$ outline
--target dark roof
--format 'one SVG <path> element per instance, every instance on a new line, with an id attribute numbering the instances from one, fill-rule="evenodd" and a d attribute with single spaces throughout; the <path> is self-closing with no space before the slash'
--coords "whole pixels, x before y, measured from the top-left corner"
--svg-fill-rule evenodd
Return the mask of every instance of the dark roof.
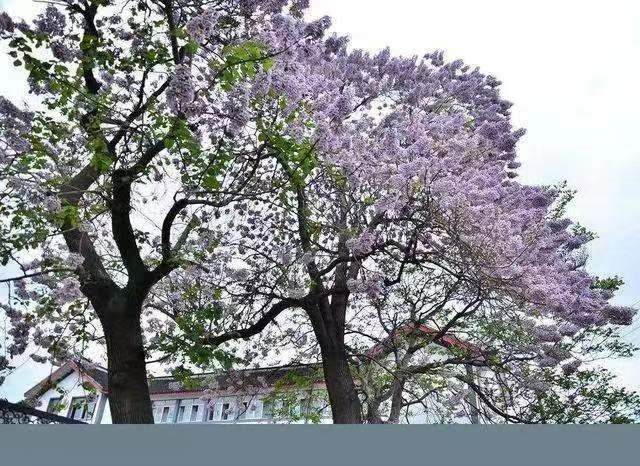
<path id="1" fill-rule="evenodd" d="M 31 400 L 40 396 L 57 383 L 58 381 L 63 379 L 73 372 L 77 371 L 93 380 L 97 386 L 96 388 L 104 392 L 108 390 L 108 378 L 106 369 L 85 358 L 81 358 L 72 360 L 66 362 L 48 376 L 42 380 L 24 394 L 26 400 Z"/>
<path id="2" fill-rule="evenodd" d="M 81 365 L 82 371 L 88 375 L 96 382 L 101 386 L 104 391 L 108 391 L 108 373 L 107 369 L 96 364 L 92 363 L 87 364 L 82 362 L 78 365 Z"/>
<path id="3" fill-rule="evenodd" d="M 315 377 L 317 382 L 322 380 L 321 366 L 317 364 L 293 364 L 289 365 L 250 369 L 234 370 L 225 373 L 215 372 L 196 374 L 190 378 L 195 382 L 192 386 L 182 384 L 174 376 L 151 377 L 149 381 L 150 394 L 174 393 L 198 391 L 203 391 L 207 389 L 226 390 L 233 388 L 247 391 L 248 387 L 261 388 L 275 385 L 279 381 L 286 383 L 288 378 L 297 377 Z M 108 392 L 108 370 L 85 358 L 69 361 L 61 366 L 51 374 L 25 393 L 25 399 L 34 399 L 40 396 L 57 382 L 63 379 L 73 372 L 78 371 L 93 380 L 101 391 Z"/>
<path id="4" fill-rule="evenodd" d="M 321 368 L 320 364 L 298 364 L 291 365 L 229 371 L 224 373 L 216 372 L 197 374 L 191 377 L 195 382 L 193 386 L 181 384 L 175 377 L 169 376 L 149 378 L 149 388 L 151 394 L 172 393 L 198 391 L 203 391 L 207 389 L 224 390 L 232 389 L 245 390 L 249 387 L 262 388 L 275 385 L 279 380 L 284 383 L 288 381 L 293 382 L 290 378 L 301 377 L 317 377 L 316 381 L 322 381 Z"/>

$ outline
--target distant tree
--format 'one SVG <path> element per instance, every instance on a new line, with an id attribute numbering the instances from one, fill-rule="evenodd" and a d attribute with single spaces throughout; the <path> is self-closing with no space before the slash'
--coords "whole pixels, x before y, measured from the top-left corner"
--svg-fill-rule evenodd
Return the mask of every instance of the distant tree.
<path id="1" fill-rule="evenodd" d="M 347 333 L 355 334 L 360 344 L 351 345 L 354 371 L 362 395 L 365 420 L 370 423 L 399 423 L 417 415 L 424 416 L 427 422 L 447 422 L 518 423 L 634 423 L 640 421 L 640 395 L 621 386 L 619 381 L 599 362 L 631 357 L 637 350 L 631 345 L 623 342 L 615 326 L 585 328 L 574 335 L 539 334 L 540 328 L 518 310 L 491 312 L 488 308 L 450 328 L 448 335 L 436 340 L 439 319 L 428 319 L 425 325 L 410 318 L 396 307 L 386 305 L 379 315 L 395 315 L 403 325 L 396 325 L 388 320 L 378 326 L 380 334 L 357 330 Z M 420 308 L 426 305 L 415 288 L 406 290 L 413 299 L 405 301 L 405 308 Z M 546 328 L 554 328 L 547 321 Z"/>

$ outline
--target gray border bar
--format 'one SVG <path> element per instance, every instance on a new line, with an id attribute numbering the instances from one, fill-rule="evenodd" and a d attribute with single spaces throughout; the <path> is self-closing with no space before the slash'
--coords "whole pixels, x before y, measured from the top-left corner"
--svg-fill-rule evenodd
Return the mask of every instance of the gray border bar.
<path id="1" fill-rule="evenodd" d="M 640 462 L 640 426 L 284 426 L 216 425 L 126 426 L 89 426 L 57 425 L 53 426 L 0 426 L 0 464 L 15 466 L 66 465 L 117 466 L 172 466 L 209 465 L 232 466 L 360 466 L 446 465 L 456 466 L 638 466 Z"/>

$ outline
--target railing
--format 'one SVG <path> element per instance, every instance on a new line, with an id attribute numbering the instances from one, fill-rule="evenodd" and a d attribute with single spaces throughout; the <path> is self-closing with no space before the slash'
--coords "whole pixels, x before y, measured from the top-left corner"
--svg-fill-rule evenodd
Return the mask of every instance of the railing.
<path id="1" fill-rule="evenodd" d="M 39 410 L 20 404 L 16 404 L 0 399 L 0 424 L 86 424 L 80 421 Z"/>

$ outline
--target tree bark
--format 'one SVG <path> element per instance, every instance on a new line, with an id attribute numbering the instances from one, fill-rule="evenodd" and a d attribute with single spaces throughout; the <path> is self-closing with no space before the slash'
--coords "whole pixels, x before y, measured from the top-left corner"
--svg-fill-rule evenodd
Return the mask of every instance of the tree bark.
<path id="1" fill-rule="evenodd" d="M 327 341 L 321 341 L 320 344 L 321 349 L 325 382 L 332 410 L 333 424 L 362 424 L 362 414 L 361 405 L 349 366 L 345 345 L 340 346 Z"/>
<path id="2" fill-rule="evenodd" d="M 393 424 L 398 424 L 400 420 L 401 411 L 403 406 L 403 402 L 402 397 L 405 381 L 403 378 L 395 378 L 393 385 L 392 396 L 392 400 L 388 423 Z"/>
<path id="3" fill-rule="evenodd" d="M 332 411 L 333 424 L 362 424 L 362 404 L 359 398 L 349 364 L 348 352 L 345 343 L 345 316 L 347 301 L 345 294 L 335 293 L 331 304 L 326 297 L 321 298 L 312 306 L 305 307 L 321 351 L 324 379 Z"/>
<path id="4" fill-rule="evenodd" d="M 106 342 L 108 362 L 108 382 L 109 402 L 113 423 L 118 424 L 153 424 L 154 422 L 147 378 L 145 356 L 139 310 L 135 309 L 128 309 L 124 312 L 118 310 L 108 313 L 109 317 L 103 321 L 103 326 Z"/>
<path id="5" fill-rule="evenodd" d="M 379 409 L 381 402 L 375 401 L 367 404 L 366 422 L 369 424 L 385 424 L 380 414 Z"/>

